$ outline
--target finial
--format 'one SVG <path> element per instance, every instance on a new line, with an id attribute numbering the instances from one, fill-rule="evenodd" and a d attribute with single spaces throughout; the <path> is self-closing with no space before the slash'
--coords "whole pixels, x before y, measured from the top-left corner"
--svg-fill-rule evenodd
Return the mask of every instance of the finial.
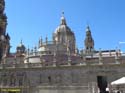
<path id="1" fill-rule="evenodd" d="M 91 26 L 87 25 L 86 30 L 87 31 L 85 32 L 90 31 L 90 27 Z"/>
<path id="2" fill-rule="evenodd" d="M 64 11 L 62 11 L 62 15 L 64 18 Z"/>
<path id="3" fill-rule="evenodd" d="M 22 44 L 22 38 L 20 43 Z"/>
<path id="4" fill-rule="evenodd" d="M 45 40 L 46 38 L 46 45 L 48 43 L 48 39 L 47 34 Z"/>
<path id="5" fill-rule="evenodd" d="M 29 46 L 29 44 L 27 50 L 27 55 L 29 55 L 30 51 Z"/>
<path id="6" fill-rule="evenodd" d="M 27 50 L 29 51 L 30 50 L 29 45 L 28 46 Z"/>
<path id="7" fill-rule="evenodd" d="M 42 44 L 42 35 L 39 40 L 39 44 Z"/>
<path id="8" fill-rule="evenodd" d="M 21 47 L 23 44 L 23 42 L 21 38 L 20 45 Z"/>
<path id="9" fill-rule="evenodd" d="M 10 37 L 8 33 L 7 34 L 6 36 L 9 41 L 10 39 Z"/>
<path id="10" fill-rule="evenodd" d="M 35 44 L 34 48 L 34 52 L 38 51 L 37 50 L 37 46 Z"/>
<path id="11" fill-rule="evenodd" d="M 61 25 L 66 25 L 66 21 L 64 16 L 64 12 L 62 12 L 61 23 Z"/>
<path id="12" fill-rule="evenodd" d="M 41 47 L 42 45 L 42 35 L 39 39 L 39 43 L 38 47 Z"/>
<path id="13" fill-rule="evenodd" d="M 89 25 L 87 25 L 87 29 L 90 29 Z"/>

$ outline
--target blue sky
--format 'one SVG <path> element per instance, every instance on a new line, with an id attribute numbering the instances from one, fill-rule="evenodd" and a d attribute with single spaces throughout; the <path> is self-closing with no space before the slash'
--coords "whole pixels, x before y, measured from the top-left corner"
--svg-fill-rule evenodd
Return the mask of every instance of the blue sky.
<path id="1" fill-rule="evenodd" d="M 125 44 L 120 44 L 117 42 L 121 41 L 124 42 L 125 40 L 125 0 L 5 0 L 6 2 L 6 7 L 5 11 L 8 17 L 8 21 L 7 32 L 10 34 L 11 38 L 11 47 L 12 45 L 11 51 L 14 52 L 16 48 L 16 47 L 20 42 L 22 38 L 22 40 L 26 47 L 30 47 L 31 48 L 38 44 L 38 41 L 41 36 L 43 37 L 43 40 L 45 40 L 45 37 L 48 36 L 49 40 L 52 40 L 52 34 L 60 23 L 61 12 L 63 11 L 65 12 L 65 16 L 68 26 L 74 31 L 78 48 L 80 49 L 84 48 L 85 30 L 87 25 L 89 24 L 95 43 L 95 49 L 100 49 L 98 48 L 107 49 L 115 49 L 115 48 L 120 46 L 124 52 L 125 48 Z"/>

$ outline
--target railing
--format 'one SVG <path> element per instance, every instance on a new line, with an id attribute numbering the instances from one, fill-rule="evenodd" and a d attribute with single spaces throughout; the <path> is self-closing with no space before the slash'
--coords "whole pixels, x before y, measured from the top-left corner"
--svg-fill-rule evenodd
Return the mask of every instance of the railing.
<path id="1" fill-rule="evenodd" d="M 70 61 L 72 62 L 66 61 L 68 62 L 61 62 L 63 63 L 55 62 L 43 62 L 29 63 L 19 62 L 21 63 L 13 63 L 9 64 L 5 63 L 0 64 L 0 69 L 10 68 L 14 68 L 12 69 L 17 68 L 35 68 L 50 67 L 58 67 L 61 66 L 59 67 L 68 66 L 80 66 L 95 65 L 102 65 L 106 64 L 105 62 L 104 64 L 103 60 L 101 64 L 99 61 L 92 61 L 84 62 L 85 61 L 78 62 L 74 62 Z M 125 64 L 125 62 L 120 62 L 112 61 L 114 62 L 110 62 L 108 63 L 107 61 L 107 66 L 108 65 L 112 65 Z"/>

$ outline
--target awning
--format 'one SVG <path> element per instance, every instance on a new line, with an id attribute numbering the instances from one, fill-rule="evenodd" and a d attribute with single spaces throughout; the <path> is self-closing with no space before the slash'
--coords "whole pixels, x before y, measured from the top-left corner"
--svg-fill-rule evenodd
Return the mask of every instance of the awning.
<path id="1" fill-rule="evenodd" d="M 111 85 L 118 85 L 125 84 L 125 77 L 123 77 L 115 81 L 111 82 Z"/>

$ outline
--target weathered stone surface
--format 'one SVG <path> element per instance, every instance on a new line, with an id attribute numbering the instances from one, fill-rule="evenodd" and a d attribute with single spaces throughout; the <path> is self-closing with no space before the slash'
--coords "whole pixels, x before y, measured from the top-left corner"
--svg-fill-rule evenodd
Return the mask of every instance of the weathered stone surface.
<path id="1" fill-rule="evenodd" d="M 51 93 L 87 93 L 87 91 L 92 91 L 92 88 L 94 88 L 96 92 L 97 90 L 97 76 L 106 76 L 108 84 L 113 81 L 125 75 L 125 65 L 121 65 L 116 64 L 118 65 L 104 65 L 86 66 L 68 66 L 54 67 L 50 67 L 32 68 L 21 68 L 1 69 L 0 72 L 0 84 L 3 88 L 8 86 L 11 87 L 18 87 L 16 88 L 24 87 L 24 88 L 26 92 L 30 90 L 30 93 L 50 93 L 51 90 Z M 27 86 L 27 89 L 25 89 L 26 88 Z"/>

